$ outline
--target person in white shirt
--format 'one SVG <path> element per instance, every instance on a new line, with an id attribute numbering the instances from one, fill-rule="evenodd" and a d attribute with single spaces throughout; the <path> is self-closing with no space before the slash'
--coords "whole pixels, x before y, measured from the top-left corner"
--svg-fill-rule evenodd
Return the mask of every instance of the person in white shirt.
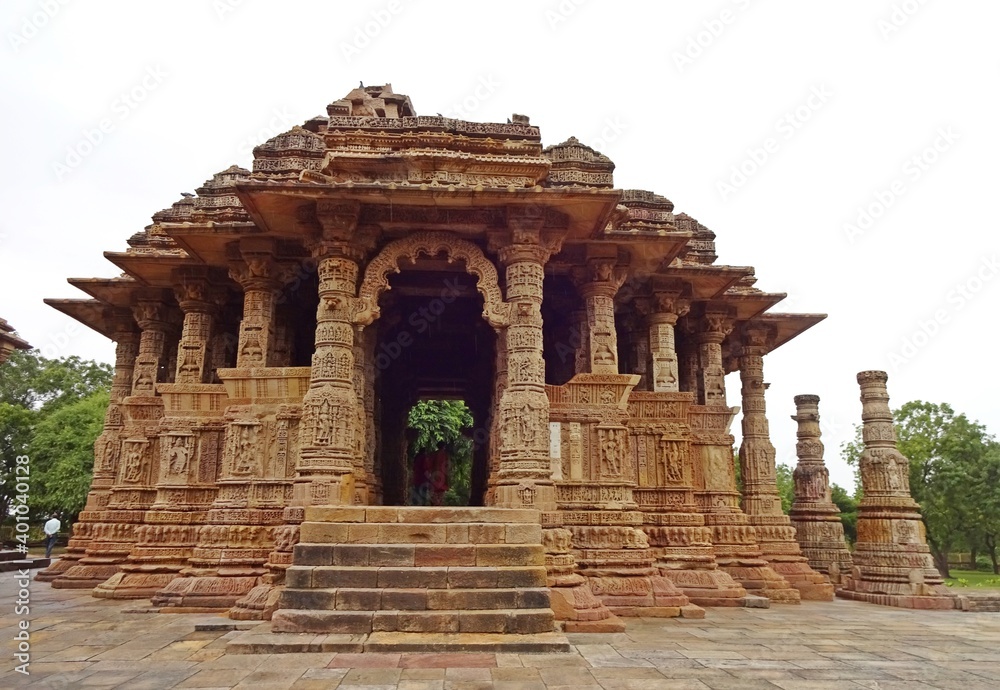
<path id="1" fill-rule="evenodd" d="M 52 516 L 44 525 L 43 530 L 46 536 L 46 558 L 50 558 L 58 533 L 61 528 L 61 521 L 54 516 Z"/>

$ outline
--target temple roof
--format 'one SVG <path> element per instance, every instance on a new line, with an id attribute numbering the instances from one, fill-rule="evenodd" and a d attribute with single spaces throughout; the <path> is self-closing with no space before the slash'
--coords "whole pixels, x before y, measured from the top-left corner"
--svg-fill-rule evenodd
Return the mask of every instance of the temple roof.
<path id="1" fill-rule="evenodd" d="M 232 164 L 151 217 L 153 222 L 127 239 L 127 249 L 104 254 L 125 273 L 121 279 L 71 279 L 94 300 L 54 300 L 49 303 L 101 331 L 93 301 L 120 308 L 129 306 L 137 289 L 167 288 L 180 268 L 208 265 L 225 272 L 234 242 L 245 236 L 269 236 L 280 259 L 295 262 L 308 255 L 307 245 L 318 230 L 317 207 L 334 203 L 359 204 L 361 227 L 378 227 L 386 239 L 417 231 L 440 230 L 483 242 L 506 227 L 508 209 L 537 209 L 544 216 L 544 227 L 561 231 L 564 245 L 545 270 L 564 275 L 592 255 L 595 246 L 614 247 L 622 266 L 641 279 L 667 277 L 691 299 L 710 301 L 739 321 L 758 320 L 786 295 L 759 291 L 752 267 L 716 265 L 716 234 L 687 213 L 676 213 L 672 200 L 651 190 L 614 189 L 614 161 L 575 137 L 543 149 L 540 130 L 524 115 L 514 114 L 504 123 L 480 123 L 445 116 L 418 116 L 409 97 L 383 85 L 357 87 L 327 106 L 325 116 L 315 117 L 254 147 L 251 169 Z M 780 322 L 785 341 L 797 332 L 789 323 L 800 324 L 789 316 Z M 800 323 L 812 325 L 815 314 Z"/>

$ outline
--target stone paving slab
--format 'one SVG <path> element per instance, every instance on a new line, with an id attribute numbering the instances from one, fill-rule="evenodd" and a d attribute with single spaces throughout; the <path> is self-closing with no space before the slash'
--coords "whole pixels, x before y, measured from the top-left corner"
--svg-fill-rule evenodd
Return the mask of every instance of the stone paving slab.
<path id="1" fill-rule="evenodd" d="M 94 599 L 81 590 L 54 590 L 47 584 L 31 582 L 30 610 L 30 677 L 16 672 L 15 637 L 20 629 L 14 605 L 18 589 L 12 576 L 0 573 L 0 688 L 161 690 L 176 688 L 245 688 L 286 690 L 399 688 L 403 690 L 481 688 L 516 690 L 687 688 L 752 690 L 911 689 L 979 690 L 1000 688 L 1000 614 L 990 613 L 898 610 L 845 600 L 774 606 L 769 609 L 709 608 L 705 619 L 629 619 L 624 634 L 567 634 L 570 652 L 530 654 L 478 650 L 464 653 L 362 653 L 356 642 L 309 635 L 308 652 L 232 654 L 233 642 L 268 627 L 257 623 L 230 620 L 219 615 L 126 613 L 144 603 Z"/>

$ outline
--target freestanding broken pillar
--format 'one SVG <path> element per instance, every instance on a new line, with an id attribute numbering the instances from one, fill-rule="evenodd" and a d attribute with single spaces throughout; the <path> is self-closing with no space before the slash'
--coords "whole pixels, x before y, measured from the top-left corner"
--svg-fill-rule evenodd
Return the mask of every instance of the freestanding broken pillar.
<path id="1" fill-rule="evenodd" d="M 955 607 L 955 598 L 949 594 L 933 562 L 918 505 L 910 495 L 909 461 L 898 449 L 886 385 L 888 375 L 883 371 L 863 371 L 856 376 L 861 388 L 864 450 L 859 461 L 864 496 L 859 506 L 858 533 L 851 574 L 837 594 L 841 597 L 892 606 L 927 609 L 950 609 Z"/>
<path id="2" fill-rule="evenodd" d="M 827 576 L 833 585 L 839 585 L 850 572 L 852 565 L 851 554 L 847 547 L 839 509 L 832 501 L 828 473 L 823 460 L 824 447 L 821 440 L 818 407 L 819 395 L 800 395 L 793 398 L 798 412 L 791 418 L 798 423 L 798 439 L 796 447 L 798 462 L 793 474 L 794 486 L 794 499 L 789 515 L 792 524 L 796 530 L 796 538 L 811 567 Z"/>

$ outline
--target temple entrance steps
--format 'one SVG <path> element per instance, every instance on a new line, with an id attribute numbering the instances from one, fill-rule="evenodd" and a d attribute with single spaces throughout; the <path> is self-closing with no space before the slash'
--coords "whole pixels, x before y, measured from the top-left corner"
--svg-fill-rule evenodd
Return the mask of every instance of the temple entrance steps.
<path id="1" fill-rule="evenodd" d="M 342 507 L 308 508 L 277 610 L 271 618 L 270 633 L 286 633 L 369 636 L 366 647 L 374 643 L 384 652 L 387 644 L 396 648 L 472 649 L 479 644 L 510 645 L 522 650 L 557 651 L 568 643 L 557 633 L 548 591 L 539 511 L 487 508 Z"/>

